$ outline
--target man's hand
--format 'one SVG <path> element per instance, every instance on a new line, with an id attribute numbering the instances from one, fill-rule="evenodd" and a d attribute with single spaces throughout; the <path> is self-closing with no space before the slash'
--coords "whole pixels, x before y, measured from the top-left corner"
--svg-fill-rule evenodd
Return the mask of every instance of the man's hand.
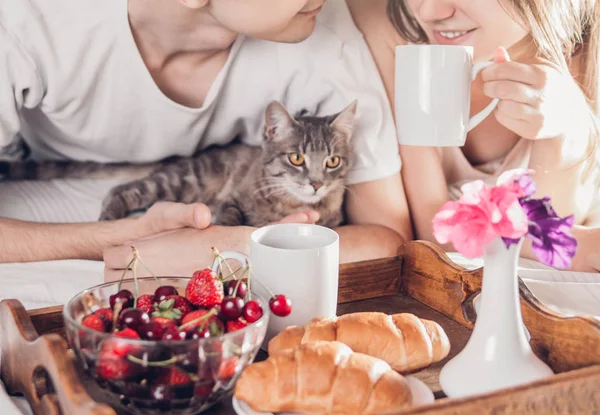
<path id="1" fill-rule="evenodd" d="M 191 276 L 193 272 L 211 265 L 213 260 L 211 248 L 215 247 L 222 251 L 227 250 L 233 250 L 245 253 L 249 253 L 249 245 L 250 235 L 256 228 L 240 226 L 236 227 L 211 226 L 201 231 L 194 229 L 185 229 L 167 232 L 150 238 L 146 238 L 121 246 L 108 249 L 104 252 L 105 270 L 105 281 L 112 281 L 120 279 L 123 271 L 132 258 L 131 246 L 135 246 L 142 260 L 156 275 L 167 276 Z M 278 223 L 315 223 L 319 218 L 318 213 L 313 211 L 291 214 Z M 146 276 L 150 275 L 144 267 L 138 266 L 139 276 Z"/>
<path id="2" fill-rule="evenodd" d="M 113 246 L 120 246 L 129 241 L 145 238 L 183 228 L 205 229 L 209 224 L 211 216 L 208 208 L 201 204 L 187 205 L 176 203 L 159 203 L 154 206 L 144 215 L 138 218 L 129 218 L 116 221 L 68 224 L 52 224 L 36 223 L 0 218 L 0 262 L 25 262 L 68 259 L 81 259 L 100 260 L 104 249 Z"/>

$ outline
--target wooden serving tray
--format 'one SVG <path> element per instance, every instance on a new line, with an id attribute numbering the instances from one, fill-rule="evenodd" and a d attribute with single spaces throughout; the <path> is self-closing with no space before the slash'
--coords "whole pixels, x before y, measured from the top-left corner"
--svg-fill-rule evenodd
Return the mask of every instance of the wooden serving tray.
<path id="1" fill-rule="evenodd" d="M 480 291 L 482 270 L 469 271 L 451 262 L 444 252 L 434 245 L 423 242 L 409 242 L 396 257 L 341 265 L 337 313 L 343 314 L 361 311 L 379 311 L 388 313 L 409 312 L 420 317 L 437 321 L 448 334 L 452 349 L 447 359 L 415 374 L 433 390 L 436 400 L 433 404 L 411 408 L 403 414 L 600 414 L 600 321 L 590 317 L 562 317 L 543 306 L 521 281 L 520 286 L 522 314 L 531 337 L 531 344 L 536 354 L 552 367 L 557 375 L 531 384 L 468 398 L 450 399 L 445 397 L 438 384 L 438 376 L 442 366 L 462 349 L 470 336 L 475 314 L 472 301 Z M 0 303 L 0 375 L 9 393 L 25 395 L 35 414 L 116 415 L 115 410 L 92 399 L 94 391 L 84 387 L 64 338 L 62 307 L 25 311 L 17 300 L 5 300 Z M 229 399 L 205 412 L 210 415 L 234 414 Z"/>

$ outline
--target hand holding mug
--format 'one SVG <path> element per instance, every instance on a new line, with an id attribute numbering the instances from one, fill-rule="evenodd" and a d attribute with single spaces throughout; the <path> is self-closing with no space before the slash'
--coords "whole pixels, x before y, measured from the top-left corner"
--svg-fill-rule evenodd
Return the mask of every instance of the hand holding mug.
<path id="1" fill-rule="evenodd" d="M 483 93 L 489 97 L 500 101 L 494 115 L 500 124 L 524 138 L 531 139 L 538 139 L 558 137 L 563 136 L 574 123 L 574 115 L 586 112 L 582 105 L 577 105 L 577 101 L 582 102 L 582 94 L 575 84 L 570 74 L 561 72 L 550 65 L 542 64 L 525 64 L 511 61 L 505 49 L 499 47 L 493 64 L 482 71 L 481 75 L 484 82 Z"/>

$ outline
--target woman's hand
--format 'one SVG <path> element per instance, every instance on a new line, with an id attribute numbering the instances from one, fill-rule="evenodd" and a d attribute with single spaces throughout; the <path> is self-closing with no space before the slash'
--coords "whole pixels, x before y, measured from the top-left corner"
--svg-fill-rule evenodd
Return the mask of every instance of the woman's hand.
<path id="1" fill-rule="evenodd" d="M 501 99 L 495 111 L 495 116 L 499 123 L 524 138 L 531 139 L 539 139 L 563 137 L 575 127 L 581 127 L 581 116 L 585 114 L 585 101 L 581 92 L 570 74 L 561 72 L 550 65 L 542 64 L 525 64 L 511 61 L 505 49 L 499 48 L 494 60 L 495 64 L 488 67 L 480 73 L 484 82 L 483 92 L 487 97 Z"/>

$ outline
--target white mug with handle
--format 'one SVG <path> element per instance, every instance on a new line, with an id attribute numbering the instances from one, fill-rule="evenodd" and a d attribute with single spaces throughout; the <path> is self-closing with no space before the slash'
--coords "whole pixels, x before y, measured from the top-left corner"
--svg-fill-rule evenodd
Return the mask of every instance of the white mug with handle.
<path id="1" fill-rule="evenodd" d="M 496 107 L 499 101 L 495 99 L 480 112 L 470 117 L 471 84 L 481 70 L 494 63 L 489 61 L 473 64 L 473 48 L 468 46 L 442 45 L 403 45 L 396 47 L 395 68 L 395 102 L 396 124 L 399 144 L 408 146 L 459 147 L 465 144 L 467 133 L 483 121 Z"/>
<path id="2" fill-rule="evenodd" d="M 264 347 L 272 337 L 290 325 L 306 325 L 313 317 L 335 317 L 337 310 L 337 305 L 339 270 L 339 235 L 331 229 L 316 225 L 306 224 L 276 224 L 257 229 L 252 234 L 250 240 L 250 257 L 238 252 L 226 251 L 221 253 L 221 258 L 235 260 L 243 265 L 247 262 L 251 264 L 252 278 L 250 282 L 251 290 L 268 301 L 271 295 L 260 283 L 264 284 L 274 294 L 284 294 L 292 302 L 292 313 L 286 317 L 271 316 L 265 338 Z M 219 262 L 215 261 L 212 268 L 217 273 Z"/>

